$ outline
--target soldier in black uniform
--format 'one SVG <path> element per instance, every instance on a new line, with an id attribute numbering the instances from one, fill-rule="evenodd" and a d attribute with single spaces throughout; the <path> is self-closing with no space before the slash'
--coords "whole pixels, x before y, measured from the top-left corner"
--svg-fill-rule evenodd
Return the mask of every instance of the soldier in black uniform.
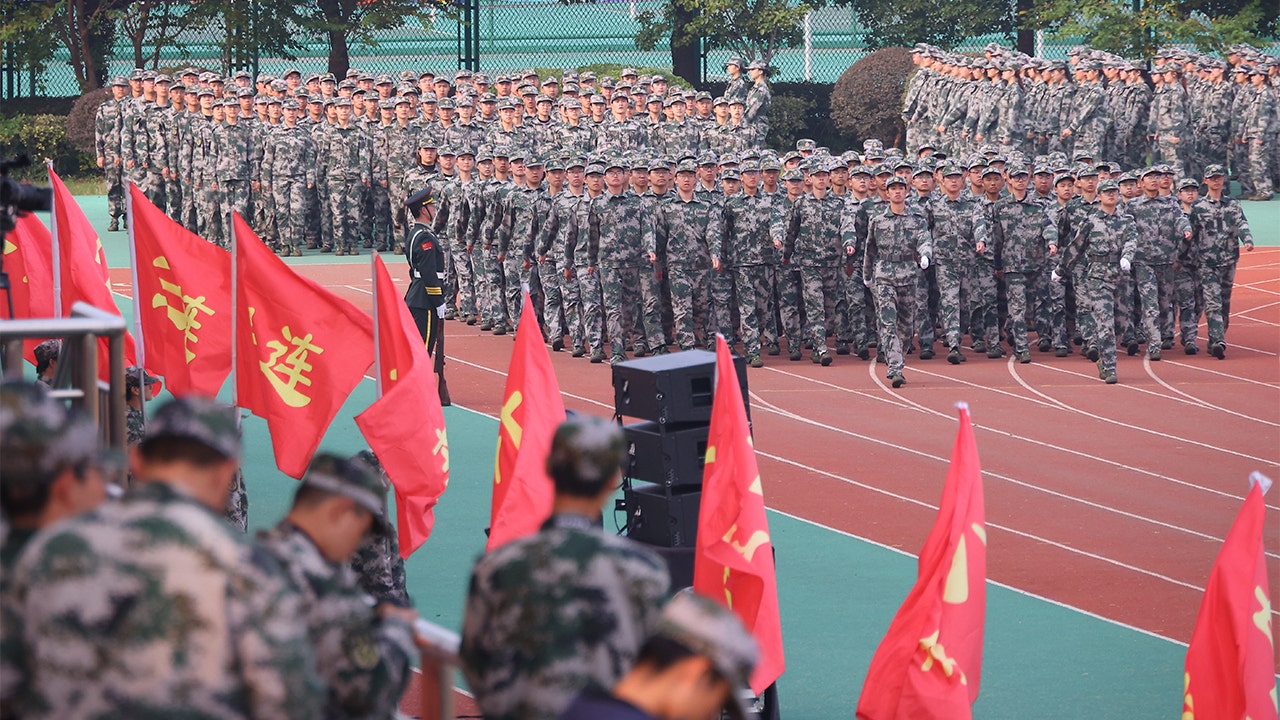
<path id="1" fill-rule="evenodd" d="M 411 272 L 411 283 L 404 298 L 429 353 L 433 357 L 441 404 L 448 407 L 451 403 L 443 372 L 445 359 L 442 320 L 444 309 L 444 288 L 445 256 L 438 239 L 430 229 L 437 211 L 432 189 L 427 187 L 411 195 L 404 203 L 414 222 L 407 232 L 405 250 Z"/>

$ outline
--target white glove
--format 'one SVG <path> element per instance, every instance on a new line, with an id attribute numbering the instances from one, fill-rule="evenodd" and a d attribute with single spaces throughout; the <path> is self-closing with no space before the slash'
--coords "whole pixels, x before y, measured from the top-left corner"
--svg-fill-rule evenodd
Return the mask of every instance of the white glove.
<path id="1" fill-rule="evenodd" d="M 1052 282 L 1057 283 L 1061 283 L 1063 278 L 1056 270 L 1051 271 L 1051 278 Z"/>
<path id="2" fill-rule="evenodd" d="M 1120 269 L 1126 273 L 1131 270 L 1131 262 L 1126 258 L 1122 257 L 1119 262 Z"/>
<path id="3" fill-rule="evenodd" d="M 439 317 L 443 319 L 445 315 L 446 310 L 443 304 L 436 308 L 436 313 Z"/>
<path id="4" fill-rule="evenodd" d="M 865 287 L 869 288 L 873 288 L 873 280 L 869 278 L 863 277 L 863 282 Z"/>
<path id="5" fill-rule="evenodd" d="M 922 256 L 919 265 L 922 270 L 927 270 L 930 264 L 930 260 L 929 256 Z"/>

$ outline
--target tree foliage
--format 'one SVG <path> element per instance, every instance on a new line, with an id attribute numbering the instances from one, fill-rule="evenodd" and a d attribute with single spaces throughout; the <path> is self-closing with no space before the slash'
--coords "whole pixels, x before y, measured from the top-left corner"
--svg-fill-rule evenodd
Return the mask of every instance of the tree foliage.
<path id="1" fill-rule="evenodd" d="M 900 47 L 877 50 L 856 62 L 841 75 L 831 92 L 830 115 L 837 128 L 858 140 L 876 138 L 895 146 L 904 130 L 900 115 L 906 82 L 913 69 L 910 50 Z"/>
<path id="2" fill-rule="evenodd" d="M 797 46 L 803 39 L 803 22 L 806 15 L 814 9 L 825 4 L 825 0 L 687 0 L 669 0 L 660 11 L 645 11 L 636 18 L 642 27 L 636 38 L 637 48 L 646 51 L 654 49 L 670 35 L 672 42 L 704 40 L 708 48 L 728 50 L 748 60 L 761 59 L 768 63 L 780 48 Z M 681 12 L 692 19 L 680 23 Z"/>
<path id="3" fill-rule="evenodd" d="M 1136 3 L 1126 0 L 1052 0 L 1040 3 L 1022 18 L 1025 27 L 1048 31 L 1056 37 L 1077 38 L 1084 44 L 1134 59 L 1150 59 L 1158 48 L 1172 44 L 1190 43 L 1203 51 L 1220 51 L 1232 43 L 1257 41 L 1258 35 L 1276 23 L 1276 9 L 1273 1 L 1267 11 L 1260 0 L 1245 3 L 1234 0 L 1141 0 Z"/>
<path id="4" fill-rule="evenodd" d="M 26 61 L 26 67 L 43 69 L 52 58 L 56 47 L 61 46 L 68 51 L 71 66 L 80 87 L 85 90 L 102 86 L 106 71 L 105 60 L 115 33 L 115 13 L 132 0 L 0 0 L 0 16 L 4 21 L 0 31 L 0 41 L 13 42 L 19 53 L 19 62 Z"/>
<path id="5" fill-rule="evenodd" d="M 865 29 L 867 48 L 884 48 L 898 46 L 910 46 L 919 42 L 928 42 L 948 49 L 969 38 L 992 34 L 1011 36 L 1015 29 L 1014 16 L 1009 2 L 992 2 L 980 0 L 860 0 L 853 4 L 858 21 Z"/>
<path id="6" fill-rule="evenodd" d="M 377 32 L 415 23 L 428 28 L 437 12 L 457 17 L 461 5 L 443 0 L 378 0 L 374 3 L 367 0 L 317 0 L 300 8 L 296 21 L 303 29 L 326 37 L 330 46 L 328 71 L 339 76 L 344 75 L 349 67 L 349 50 L 352 44 L 377 45 Z"/>

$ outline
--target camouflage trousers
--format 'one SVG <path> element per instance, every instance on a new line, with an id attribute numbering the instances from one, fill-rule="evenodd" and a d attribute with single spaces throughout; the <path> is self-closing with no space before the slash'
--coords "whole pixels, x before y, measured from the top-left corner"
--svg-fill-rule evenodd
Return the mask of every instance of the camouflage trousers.
<path id="1" fill-rule="evenodd" d="M 779 265 L 776 278 L 778 302 L 777 307 L 782 330 L 788 341 L 789 348 L 798 348 L 802 342 L 802 334 L 800 310 L 801 304 L 801 275 L 799 269 L 792 265 Z"/>
<path id="2" fill-rule="evenodd" d="M 900 284 L 895 284 L 885 281 L 875 281 L 872 288 L 876 308 L 879 340 L 878 353 L 883 353 L 887 362 L 889 374 L 900 373 L 905 365 L 904 349 L 910 344 L 914 323 L 914 312 L 916 304 L 916 282 L 911 281 Z"/>
<path id="3" fill-rule="evenodd" d="M 827 351 L 826 337 L 829 322 L 841 332 L 848 326 L 847 314 L 848 304 L 841 278 L 842 267 L 823 267 L 801 266 L 800 271 L 802 286 L 801 290 L 806 318 L 808 339 L 812 342 L 814 354 L 821 354 Z M 827 313 L 831 307 L 831 315 Z"/>
<path id="4" fill-rule="evenodd" d="M 1199 133 L 1196 138 L 1196 144 L 1194 158 L 1191 164 L 1189 177 L 1200 178 L 1205 168 L 1212 164 L 1220 164 L 1226 167 L 1228 162 L 1228 154 L 1229 140 L 1227 132 L 1214 130 Z"/>
<path id="5" fill-rule="evenodd" d="M 1200 281 L 1204 304 L 1204 311 L 1208 333 L 1208 341 L 1210 345 L 1225 341 L 1225 334 L 1229 324 L 1231 295 L 1237 266 L 1233 263 L 1225 266 L 1202 266 L 1199 270 Z"/>
<path id="6" fill-rule="evenodd" d="M 404 561 L 401 557 L 396 531 L 392 529 L 389 533 L 375 530 L 367 534 L 351 559 L 350 563 L 361 589 L 372 597 L 375 603 L 388 603 L 401 607 L 413 607 L 406 588 Z"/>
<path id="7" fill-rule="evenodd" d="M 477 294 L 476 290 L 473 253 L 467 251 L 465 243 L 455 241 L 447 243 L 450 247 L 454 266 L 454 272 L 457 279 L 457 291 L 456 302 L 460 313 L 465 317 L 477 316 Z M 384 249 L 389 249 L 392 243 L 388 241 Z"/>
<path id="8" fill-rule="evenodd" d="M 482 303 L 481 309 L 482 319 L 486 319 L 495 326 L 508 326 L 508 321 L 504 291 L 505 275 L 502 264 L 497 258 L 496 248 L 484 249 L 477 245 L 473 249 L 473 267 L 477 284 L 477 296 Z"/>
<path id="9" fill-rule="evenodd" d="M 369 237 L 365 240 L 365 247 L 372 247 L 382 250 L 390 248 L 391 237 L 400 237 L 393 234 L 392 215 L 392 209 L 389 192 L 389 188 L 380 184 L 375 184 L 371 189 L 371 212 L 370 219 L 371 225 Z M 455 295 L 446 295 L 447 298 Z"/>
<path id="10" fill-rule="evenodd" d="M 232 239 L 234 225 L 233 220 L 233 213 L 237 213 L 248 222 L 251 221 L 252 196 L 249 180 L 220 180 L 218 192 L 218 215 L 225 240 L 229 243 Z"/>
<path id="11" fill-rule="evenodd" d="M 183 188 L 181 183 L 177 179 L 175 175 L 165 181 L 165 188 L 164 192 L 165 196 L 166 204 L 164 208 L 166 215 L 176 222 L 181 222 L 183 203 Z"/>
<path id="12" fill-rule="evenodd" d="M 1139 339 L 1138 324 L 1134 322 L 1137 306 L 1134 278 L 1134 272 L 1132 268 L 1128 273 L 1120 272 L 1116 281 L 1116 298 L 1115 302 L 1117 334 L 1126 345 Z"/>
<path id="13" fill-rule="evenodd" d="M 769 302 L 773 292 L 773 267 L 766 265 L 751 265 L 732 268 L 734 290 L 736 294 L 739 323 L 739 332 L 747 355 L 760 355 L 762 341 L 771 344 L 777 341 L 776 328 L 770 313 Z"/>
<path id="14" fill-rule="evenodd" d="M 865 349 L 876 335 L 873 296 L 872 292 L 863 282 L 861 272 L 861 263 L 855 262 L 853 272 L 843 272 L 847 308 L 846 317 L 846 328 L 841 336 L 848 339 L 858 351 Z"/>
<path id="15" fill-rule="evenodd" d="M 401 183 L 391 178 L 387 189 L 392 225 L 392 239 L 404 237 L 405 228 L 407 223 L 406 210 L 403 203 L 408 197 L 408 189 Z"/>
<path id="16" fill-rule="evenodd" d="M 545 321 L 546 332 L 547 336 L 551 341 L 562 340 L 566 333 L 564 318 L 564 301 L 561 282 L 562 276 L 557 272 L 554 259 L 548 258 L 536 264 L 537 273 L 539 277 L 543 296 L 542 315 Z"/>
<path id="17" fill-rule="evenodd" d="M 1091 343 L 1096 334 L 1096 324 L 1090 301 L 1090 293 L 1086 277 L 1086 265 L 1077 265 L 1072 278 L 1071 288 L 1074 296 L 1076 313 L 1075 322 L 1075 333 L 1083 339 L 1086 344 Z"/>
<path id="18" fill-rule="evenodd" d="M 274 208 L 283 208 L 287 210 L 275 216 L 280 247 L 294 249 L 300 252 L 306 242 L 306 229 L 308 225 L 308 217 L 303 211 L 307 206 L 307 190 L 305 178 L 295 177 L 275 177 L 270 190 Z"/>
<path id="19" fill-rule="evenodd" d="M 242 533 L 247 533 L 247 528 L 249 505 L 246 487 L 242 470 L 238 468 L 224 509 L 224 515 L 230 524 Z"/>
<path id="20" fill-rule="evenodd" d="M 1173 341 L 1173 285 L 1174 273 L 1172 264 L 1152 265 L 1138 262 L 1134 267 L 1134 272 L 1139 311 L 1142 327 L 1146 335 L 1148 344 L 1148 352 L 1160 347 L 1164 340 Z"/>
<path id="21" fill-rule="evenodd" d="M 1071 155 L 1083 152 L 1096 159 L 1103 157 L 1102 152 L 1103 137 L 1099 130 L 1091 127 L 1074 134 Z"/>
<path id="22" fill-rule="evenodd" d="M 1184 139 L 1162 135 L 1152 144 L 1152 158 L 1154 164 L 1167 164 L 1173 168 L 1178 177 L 1182 177 L 1185 170 L 1186 161 L 1185 152 L 1188 142 Z M 1178 142 L 1173 142 L 1176 138 Z"/>
<path id="23" fill-rule="evenodd" d="M 962 263 L 945 260 L 939 261 L 935 258 L 934 273 L 938 291 L 938 314 L 943 333 L 943 340 L 948 349 L 959 348 L 961 340 L 961 290 L 966 269 Z"/>
<path id="24" fill-rule="evenodd" d="M 602 291 L 599 268 L 594 272 L 587 272 L 586 268 L 578 267 L 573 270 L 575 279 L 578 285 L 582 312 L 582 321 L 585 343 L 590 351 L 602 350 L 604 317 Z"/>
<path id="25" fill-rule="evenodd" d="M 212 181 L 206 179 L 202 194 L 198 200 L 197 213 L 200 218 L 201 234 L 205 239 L 215 243 L 224 248 L 230 248 L 232 226 L 225 223 L 225 217 L 222 211 L 222 203 L 220 199 L 220 191 L 212 189 Z"/>
<path id="26" fill-rule="evenodd" d="M 564 320 L 564 328 L 568 335 L 573 348 L 586 348 L 586 336 L 583 320 L 583 306 L 579 283 L 573 276 L 573 268 L 557 255 L 555 262 L 556 270 L 556 281 L 559 286 L 559 293 L 561 300 L 561 310 Z"/>
<path id="27" fill-rule="evenodd" d="M 177 221 L 186 228 L 199 234 L 199 219 L 197 209 L 197 197 L 201 192 L 189 178 L 182 182 L 183 188 L 181 198 L 181 209 Z"/>
<path id="28" fill-rule="evenodd" d="M 138 184 L 139 188 L 151 203 L 163 211 L 166 207 L 166 202 L 165 190 L 166 182 L 161 172 L 148 172 L 144 173 L 141 180 Z"/>
<path id="29" fill-rule="evenodd" d="M 1230 144 L 1231 168 L 1231 177 L 1241 184 L 1242 195 L 1252 195 L 1255 191 L 1255 175 L 1250 163 L 1250 149 L 1247 143 L 1236 140 L 1232 140 Z"/>
<path id="30" fill-rule="evenodd" d="M 736 336 L 736 326 L 732 320 L 737 307 L 734 298 L 735 285 L 732 268 L 722 267 L 721 271 L 709 270 L 708 275 L 710 281 L 707 336 L 713 340 L 715 333 L 723 334 L 731 345 Z"/>
<path id="31" fill-rule="evenodd" d="M 675 340 L 682 350 L 694 349 L 705 344 L 707 336 L 709 314 L 709 287 L 713 282 L 710 270 L 699 263 L 668 263 L 667 270 L 670 281 Z"/>
<path id="32" fill-rule="evenodd" d="M 1182 265 L 1174 271 L 1174 297 L 1181 342 L 1184 346 L 1196 343 L 1198 336 L 1198 321 L 1203 309 L 1203 297 L 1198 267 Z"/>
<path id="33" fill-rule="evenodd" d="M 316 192 L 316 208 L 320 221 L 316 241 L 322 248 L 333 249 L 335 244 L 334 229 L 334 217 L 331 205 L 331 192 L 330 181 L 326 178 L 317 179 Z M 308 245 L 311 245 L 311 238 L 308 238 Z"/>
<path id="34" fill-rule="evenodd" d="M 599 271 L 605 330 L 610 341 L 612 357 L 624 356 L 627 337 L 624 317 L 641 318 L 643 329 L 643 339 L 647 348 L 652 349 L 665 346 L 660 316 L 657 279 L 650 267 L 602 267 Z M 588 296 L 585 287 L 583 294 L 585 308 Z M 700 285 L 706 293 L 705 279 Z M 672 286 L 674 291 L 676 282 L 673 275 Z M 673 291 L 673 305 L 676 297 Z"/>
<path id="35" fill-rule="evenodd" d="M 1104 261 L 1102 262 L 1090 262 L 1081 273 L 1081 289 L 1090 314 L 1097 321 L 1091 323 L 1092 334 L 1087 341 L 1099 352 L 1098 366 L 1102 373 L 1114 373 L 1116 368 L 1116 324 L 1113 319 L 1117 316 L 1115 301 L 1119 277 L 1122 273 L 1115 262 Z"/>
<path id="36" fill-rule="evenodd" d="M 123 166 L 119 162 L 119 157 L 111 154 L 105 154 L 103 171 L 107 188 L 108 205 L 110 217 L 116 218 L 125 215 L 125 191 Z"/>
<path id="37" fill-rule="evenodd" d="M 1005 270 L 1003 277 L 1006 290 L 1006 299 L 1009 322 L 1009 343 L 1015 353 L 1029 352 L 1028 327 L 1027 319 L 1028 309 L 1036 307 L 1036 294 L 1040 273 L 1036 271 L 1018 272 Z"/>
<path id="38" fill-rule="evenodd" d="M 1273 193 L 1273 187 L 1271 181 L 1271 164 L 1270 150 L 1265 144 L 1252 140 L 1247 141 L 1248 168 L 1254 195 L 1270 197 Z"/>
<path id="39" fill-rule="evenodd" d="M 998 303 L 999 291 L 993 260 L 979 256 L 973 266 L 973 291 L 970 304 L 970 335 L 975 340 L 981 338 L 990 348 L 999 344 L 999 307 Z"/>
<path id="40" fill-rule="evenodd" d="M 532 273 L 532 267 L 525 268 L 525 257 L 518 253 L 513 255 L 508 255 L 501 263 L 504 290 L 503 295 L 504 315 L 508 319 L 507 326 L 513 329 L 517 328 L 521 317 L 524 288 L 527 284 L 531 296 L 537 294 L 534 286 L 536 274 Z"/>
<path id="41" fill-rule="evenodd" d="M 253 195 L 253 217 L 251 224 L 263 242 L 270 247 L 277 249 L 282 248 L 275 210 L 276 206 L 272 192 L 256 191 Z"/>
<path id="42" fill-rule="evenodd" d="M 360 217 L 363 209 L 362 196 L 364 185 L 359 179 L 350 180 L 329 178 L 328 184 L 328 212 L 331 222 L 331 247 L 342 252 L 354 251 L 359 247 L 362 223 Z"/>
<path id="43" fill-rule="evenodd" d="M 1055 349 L 1069 349 L 1066 320 L 1066 284 L 1062 282 L 1052 282 L 1048 273 L 1041 272 L 1039 276 L 1040 291 L 1038 296 L 1041 298 L 1043 311 L 1039 314 L 1038 329 L 1041 338 L 1048 337 Z"/>
<path id="44" fill-rule="evenodd" d="M 932 266 L 929 270 L 918 272 L 916 292 L 916 312 L 914 317 L 916 324 L 914 331 L 918 336 L 922 347 L 928 347 L 933 345 L 936 339 L 937 317 L 937 300 L 935 270 Z"/>

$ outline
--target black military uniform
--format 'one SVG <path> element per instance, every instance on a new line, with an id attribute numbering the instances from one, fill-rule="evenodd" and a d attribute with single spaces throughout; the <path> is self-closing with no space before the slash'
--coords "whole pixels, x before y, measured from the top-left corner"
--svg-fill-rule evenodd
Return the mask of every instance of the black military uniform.
<path id="1" fill-rule="evenodd" d="M 438 384 L 441 403 L 446 406 L 451 405 L 443 373 L 445 357 L 441 309 L 444 305 L 444 291 L 445 255 L 438 239 L 428 225 L 416 220 L 406 232 L 405 250 L 411 273 L 411 282 L 404 298 L 429 353 L 434 359 L 434 369 L 439 379 Z M 431 190 L 427 188 L 409 197 L 405 202 L 411 216 L 416 217 L 421 207 L 435 202 Z"/>

